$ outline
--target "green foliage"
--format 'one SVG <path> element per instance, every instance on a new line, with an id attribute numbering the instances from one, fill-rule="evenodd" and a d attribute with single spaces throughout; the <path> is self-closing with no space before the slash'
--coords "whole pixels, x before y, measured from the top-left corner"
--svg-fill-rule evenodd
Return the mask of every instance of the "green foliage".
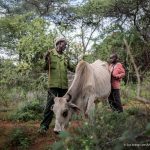
<path id="1" fill-rule="evenodd" d="M 0 66 L 0 71 L 1 75 L 0 86 L 4 85 L 2 86 L 6 86 L 8 85 L 10 87 L 15 85 L 13 84 L 17 81 L 15 81 L 16 71 L 16 67 L 12 62 L 11 60 L 5 60 L 1 59 Z"/>
<path id="2" fill-rule="evenodd" d="M 88 13 L 88 15 L 92 13 L 93 14 L 98 15 L 102 15 L 103 12 L 104 14 L 104 9 L 106 11 L 109 7 L 111 5 L 115 2 L 111 0 L 93 0 L 91 1 L 87 1 L 87 3 L 82 7 L 84 11 L 82 11 L 82 14 L 87 13 Z M 89 10 L 91 11 L 88 11 Z"/>
<path id="3" fill-rule="evenodd" d="M 150 120 L 148 115 L 143 118 L 142 114 L 143 114 L 142 110 L 132 108 L 127 111 L 123 113 L 111 112 L 107 110 L 109 108 L 102 106 L 104 107 L 99 107 L 94 118 L 90 122 L 86 122 L 82 123 L 82 127 L 76 129 L 76 134 L 74 133 L 68 133 L 64 134 L 67 136 L 62 136 L 60 141 L 53 146 L 53 149 L 59 149 L 59 147 L 63 147 L 66 149 L 73 149 L 71 150 L 80 149 L 117 149 L 124 149 L 125 144 L 136 143 L 140 144 L 145 143 L 145 138 L 149 139 L 147 138 L 149 137 L 145 134 L 149 132 L 149 124 L 148 124 Z M 139 135 L 143 134 L 143 138 Z"/>
<path id="4" fill-rule="evenodd" d="M 21 111 L 27 112 L 27 111 L 31 110 L 35 112 L 36 113 L 41 113 L 42 111 L 41 107 L 39 103 L 35 101 L 31 101 L 33 102 L 27 102 L 21 109 Z"/>
<path id="5" fill-rule="evenodd" d="M 122 84 L 121 87 L 121 92 L 122 98 L 126 100 L 127 101 L 135 98 L 136 96 L 136 84 L 130 83 L 126 84 Z M 141 96 L 147 99 L 148 100 L 150 100 L 150 91 L 149 93 L 150 83 L 149 78 L 150 78 L 149 74 L 145 74 L 146 78 L 144 78 L 142 83 L 141 86 Z"/>
<path id="6" fill-rule="evenodd" d="M 23 128 L 14 128 L 12 132 L 11 132 L 9 136 L 10 140 L 10 142 L 9 146 L 11 147 L 11 146 L 15 147 L 19 150 L 27 150 L 30 144 L 30 141 L 28 136 L 24 130 Z"/>
<path id="7" fill-rule="evenodd" d="M 17 76 L 16 67 L 12 62 L 11 60 L 4 60 L 2 59 L 0 63 L 0 72 L 1 76 L 0 85 L 0 102 L 1 106 L 9 107 L 8 103 L 13 101 L 14 100 L 16 96 L 15 96 L 11 94 L 15 94 L 14 93 L 12 88 L 16 85 L 17 81 Z"/>
<path id="8" fill-rule="evenodd" d="M 59 141 L 55 143 L 54 143 L 51 148 L 55 150 L 61 150 L 59 149 L 64 150 L 66 149 L 63 143 L 63 141 Z M 68 132 L 64 131 L 62 131 L 59 135 L 59 137 L 64 140 L 66 140 L 69 136 L 70 138 L 70 134 Z"/>
<path id="9" fill-rule="evenodd" d="M 145 79 L 144 77 L 143 80 L 141 87 L 142 87 L 141 92 L 141 96 L 145 97 L 145 98 L 150 100 L 150 91 L 149 93 L 150 85 L 150 73 L 148 70 L 144 75 Z"/>
<path id="10" fill-rule="evenodd" d="M 1 87 L 0 93 L 1 97 L 0 102 L 3 101 L 11 99 L 16 101 L 17 100 L 25 100 L 26 98 L 26 93 L 29 91 L 34 89 L 34 91 L 44 91 L 47 87 L 47 83 L 48 77 L 47 79 L 46 73 L 42 73 L 42 65 L 37 67 L 34 67 L 34 71 L 33 68 L 32 70 L 28 63 L 21 63 L 17 65 L 15 64 L 14 63 L 12 60 L 2 59 L 0 67 L 1 76 L 0 85 L 0 89 Z M 22 95 L 21 98 L 19 98 L 20 96 L 18 95 Z M 37 64 L 39 64 L 38 62 Z"/>
<path id="11" fill-rule="evenodd" d="M 8 50 L 6 51 L 13 54 L 17 53 L 16 52 L 16 48 L 18 41 L 21 37 L 24 33 L 25 34 L 26 27 L 30 20 L 31 19 L 29 14 L 27 15 L 22 15 L 24 16 L 19 15 L 13 16 L 9 16 L 0 18 L 0 25 L 1 37 L 0 39 L 1 43 L 0 47 L 2 47 Z"/>
<path id="12" fill-rule="evenodd" d="M 95 50 L 94 55 L 96 58 L 94 59 L 98 59 L 99 58 L 103 60 L 107 60 L 109 57 L 111 53 L 116 53 L 120 56 L 120 60 L 125 61 L 126 52 L 124 51 L 122 43 L 123 39 L 123 34 L 121 32 L 117 32 L 115 33 L 111 33 L 113 34 L 109 35 L 105 38 L 101 44 L 95 44 L 94 47 Z"/>
<path id="13" fill-rule="evenodd" d="M 9 55 L 15 54 L 17 56 L 13 59 L 2 59 L 0 67 L 1 75 L 0 88 L 3 90 L 0 90 L 2 97 L 0 103 L 2 103 L 6 106 L 10 98 L 12 93 L 9 92 L 14 86 L 16 89 L 21 87 L 22 89 L 21 94 L 23 90 L 27 92 L 32 89 L 37 90 L 44 91 L 45 88 L 47 88 L 47 79 L 46 72 L 44 72 L 43 67 L 44 54 L 49 48 L 53 48 L 54 46 L 55 31 L 54 30 L 54 34 L 49 28 L 49 23 L 42 18 L 33 16 L 30 12 L 29 14 L 9 16 L 7 16 L 0 18 L 0 23 L 1 39 L 1 43 L 0 47 Z M 16 91 L 16 95 L 19 95 L 20 90 Z M 26 101 L 26 95 L 21 99 Z"/>
<path id="14" fill-rule="evenodd" d="M 1 41 L 2 45 L 0 45 L 2 47 L 6 49 L 4 50 L 11 54 L 13 51 L 13 54 L 17 54 L 19 56 L 19 60 L 25 63 L 28 63 L 28 65 L 31 65 L 33 60 L 36 64 L 37 63 L 39 59 L 43 58 L 43 53 L 47 51 L 49 47 L 50 48 L 54 47 L 53 42 L 55 37 L 55 33 L 53 34 L 49 28 L 50 24 L 45 20 L 39 17 L 35 17 L 32 13 L 27 13 L 29 14 L 21 15 L 8 16 L 6 17 L 0 18 L 0 22 L 1 28 L 0 27 L 1 33 Z"/>
<path id="15" fill-rule="evenodd" d="M 94 56 L 89 54 L 90 55 L 84 55 L 83 60 L 84 60 L 90 63 L 94 62 L 95 58 Z"/>
<path id="16" fill-rule="evenodd" d="M 133 84 L 124 85 L 126 84 L 122 85 L 121 86 L 121 94 L 124 99 L 128 99 L 128 100 L 133 98 L 136 97 L 136 86 L 137 85 Z"/>
<path id="17" fill-rule="evenodd" d="M 137 107 L 133 107 L 129 109 L 128 108 L 127 113 L 130 115 L 137 115 L 139 112 L 139 108 Z"/>
<path id="18" fill-rule="evenodd" d="M 146 135 L 150 135 L 150 123 L 149 123 L 146 128 Z"/>
<path id="19" fill-rule="evenodd" d="M 18 53 L 20 53 L 22 60 L 30 64 L 32 61 L 36 63 L 38 62 L 38 60 L 42 57 L 43 59 L 43 53 L 47 51 L 50 48 L 54 47 L 53 41 L 55 37 L 54 36 L 49 30 L 48 32 L 49 23 L 40 18 L 36 18 L 29 23 L 26 28 L 26 34 L 22 36 L 18 43 L 17 47 Z"/>
<path id="20" fill-rule="evenodd" d="M 41 119 L 41 114 L 43 111 L 43 106 L 41 106 L 38 102 L 34 101 L 30 101 L 32 102 L 28 102 L 26 103 L 17 110 L 16 113 L 15 113 L 11 116 L 10 117 L 11 119 L 16 120 L 25 121 L 34 120 Z"/>

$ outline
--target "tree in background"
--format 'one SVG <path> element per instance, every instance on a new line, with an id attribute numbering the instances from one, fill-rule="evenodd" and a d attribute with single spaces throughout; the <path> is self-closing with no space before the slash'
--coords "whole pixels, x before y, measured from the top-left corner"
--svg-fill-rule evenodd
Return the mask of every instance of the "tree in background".
<path id="1" fill-rule="evenodd" d="M 72 61 L 78 62 L 80 57 L 83 55 L 90 61 L 100 58 L 105 60 L 112 51 L 115 51 L 120 54 L 122 60 L 127 67 L 127 77 L 126 82 L 136 81 L 135 68 L 125 48 L 124 38 L 128 41 L 131 48 L 131 52 L 137 66 L 141 66 L 138 69 L 140 80 L 144 79 L 150 67 L 150 57 L 149 53 L 150 45 L 149 46 L 150 40 L 149 34 L 150 30 L 149 23 L 150 22 L 149 15 L 149 0 L 142 1 L 142 0 L 92 0 L 87 0 L 83 1 L 79 4 L 75 1 L 64 0 L 58 1 L 47 0 L 41 1 L 30 0 L 8 1 L 1 0 L 0 3 L 1 8 L 0 9 L 1 15 L 0 22 L 1 38 L 0 36 L 1 43 L 0 47 L 9 53 L 18 54 L 20 63 L 20 69 L 25 63 L 27 68 L 35 70 L 35 68 L 41 65 L 36 62 L 40 62 L 43 54 L 49 47 L 50 49 L 56 36 L 60 35 L 66 37 L 70 42 L 70 49 L 67 55 L 72 55 L 71 59 L 77 59 Z M 55 29 L 50 31 L 50 27 L 53 23 Z"/>

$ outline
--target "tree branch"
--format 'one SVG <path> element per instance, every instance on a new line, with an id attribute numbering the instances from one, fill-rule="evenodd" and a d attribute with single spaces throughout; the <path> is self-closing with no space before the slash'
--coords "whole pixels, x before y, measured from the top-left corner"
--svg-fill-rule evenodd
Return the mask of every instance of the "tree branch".
<path id="1" fill-rule="evenodd" d="M 131 62 L 133 65 L 136 75 L 138 83 L 137 84 L 137 92 L 136 99 L 141 102 L 144 103 L 150 103 L 150 101 L 140 96 L 141 88 L 141 81 L 138 67 L 137 66 L 135 63 L 133 56 L 130 50 L 130 46 L 125 38 L 123 40 L 127 50 L 127 52 L 131 60 Z"/>
<path id="2" fill-rule="evenodd" d="M 140 75 L 138 69 L 137 65 L 136 65 L 132 54 L 130 50 L 130 46 L 125 38 L 123 40 L 126 47 L 127 52 L 130 58 L 131 62 L 133 65 L 136 75 L 138 83 L 137 86 L 137 97 L 140 97 L 141 85 Z"/>

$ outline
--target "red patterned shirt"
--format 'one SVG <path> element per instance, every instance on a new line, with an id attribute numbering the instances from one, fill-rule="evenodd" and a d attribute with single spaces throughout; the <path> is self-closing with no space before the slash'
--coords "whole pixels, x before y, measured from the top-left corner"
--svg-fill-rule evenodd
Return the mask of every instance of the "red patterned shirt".
<path id="1" fill-rule="evenodd" d="M 109 65 L 109 69 L 111 73 L 112 76 L 111 81 L 112 89 L 120 89 L 120 84 L 121 80 L 125 75 L 125 70 L 122 64 L 120 63 L 116 63 L 118 64 L 111 64 Z"/>

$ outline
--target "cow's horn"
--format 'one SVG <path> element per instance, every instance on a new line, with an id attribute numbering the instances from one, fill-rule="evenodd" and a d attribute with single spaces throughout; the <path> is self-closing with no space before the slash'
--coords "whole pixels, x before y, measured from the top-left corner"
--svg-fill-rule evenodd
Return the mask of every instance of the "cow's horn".
<path id="1" fill-rule="evenodd" d="M 72 97 L 71 94 L 67 93 L 67 96 L 66 99 L 68 103 L 70 101 Z"/>

